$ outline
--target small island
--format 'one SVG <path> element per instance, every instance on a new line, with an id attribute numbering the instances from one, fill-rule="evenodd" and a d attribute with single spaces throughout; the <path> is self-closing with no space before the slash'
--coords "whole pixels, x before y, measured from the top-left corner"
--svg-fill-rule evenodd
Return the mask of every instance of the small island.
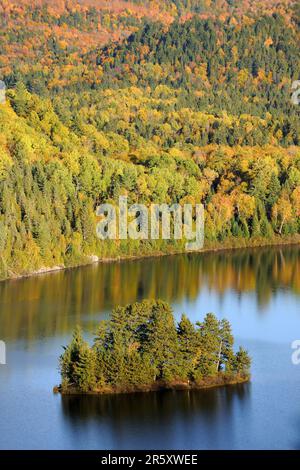
<path id="1" fill-rule="evenodd" d="M 192 323 L 184 314 L 177 325 L 170 305 L 162 300 L 145 300 L 122 307 L 117 307 L 112 313 L 110 320 L 101 321 L 92 346 L 83 340 L 81 329 L 76 327 L 71 343 L 65 349 L 60 358 L 61 385 L 53 389 L 64 394 L 85 394 L 126 393 L 167 389 L 188 389 L 212 387 L 245 382 L 250 379 L 250 368 L 251 360 L 247 352 L 241 346 L 236 353 L 233 348 L 234 342 L 230 324 L 227 320 L 218 320 L 214 314 L 208 313 L 202 322 Z"/>

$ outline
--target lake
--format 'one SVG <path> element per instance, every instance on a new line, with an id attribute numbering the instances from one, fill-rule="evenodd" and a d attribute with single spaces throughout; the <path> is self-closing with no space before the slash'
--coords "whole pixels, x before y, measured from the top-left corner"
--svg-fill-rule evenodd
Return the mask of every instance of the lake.
<path id="1" fill-rule="evenodd" d="M 295 246 L 198 254 L 190 254 L 101 264 L 0 283 L 0 340 L 5 340 L 7 351 L 7 365 L 0 365 L 0 449 L 300 449 L 300 365 L 293 365 L 291 343 L 300 336 L 300 248 Z M 62 351 L 62 346 L 68 343 L 76 324 L 82 325 L 88 339 L 92 337 L 100 319 L 109 317 L 111 308 L 145 298 L 160 298 L 170 302 L 177 317 L 184 311 L 192 321 L 202 320 L 206 312 L 213 312 L 220 318 L 226 318 L 231 322 L 237 346 L 242 345 L 246 347 L 253 359 L 251 384 L 199 391 L 174 391 L 116 396 L 68 397 L 52 394 L 53 386 L 59 383 L 58 358 Z"/>

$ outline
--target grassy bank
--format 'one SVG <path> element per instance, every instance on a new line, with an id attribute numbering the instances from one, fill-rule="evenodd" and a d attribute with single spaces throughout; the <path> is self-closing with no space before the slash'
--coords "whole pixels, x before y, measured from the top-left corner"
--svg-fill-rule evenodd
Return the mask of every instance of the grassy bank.
<path id="1" fill-rule="evenodd" d="M 54 393 L 60 393 L 63 395 L 81 395 L 86 394 L 90 395 L 123 394 L 136 393 L 157 392 L 167 390 L 176 390 L 180 391 L 189 390 L 196 390 L 220 387 L 223 386 L 235 385 L 250 382 L 250 374 L 231 374 L 219 373 L 217 376 L 206 377 L 206 378 L 197 382 L 175 381 L 170 382 L 160 381 L 153 384 L 133 387 L 108 387 L 108 386 L 90 391 L 83 392 L 83 391 L 73 386 L 65 387 L 57 386 L 53 389 Z"/>

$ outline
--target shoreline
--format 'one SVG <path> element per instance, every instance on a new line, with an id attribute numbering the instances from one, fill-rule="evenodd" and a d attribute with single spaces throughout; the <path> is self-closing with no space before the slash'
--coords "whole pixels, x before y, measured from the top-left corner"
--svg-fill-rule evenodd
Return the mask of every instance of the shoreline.
<path id="1" fill-rule="evenodd" d="M 14 281 L 41 275 L 45 274 L 49 274 L 61 271 L 74 269 L 102 263 L 110 263 L 144 259 L 187 254 L 196 254 L 217 252 L 234 251 L 244 249 L 252 249 L 268 247 L 279 247 L 294 246 L 300 243 L 300 233 L 293 236 L 282 238 L 280 237 L 272 240 L 258 239 L 252 241 L 252 243 L 242 243 L 247 240 L 239 240 L 236 244 L 232 244 L 232 239 L 230 239 L 230 244 L 226 245 L 225 241 L 223 245 L 207 246 L 200 250 L 194 251 L 176 250 L 168 252 L 162 251 L 145 253 L 138 255 L 124 255 L 113 257 L 101 258 L 95 255 L 91 255 L 85 260 L 80 263 L 68 266 L 63 265 L 59 265 L 51 267 L 42 267 L 37 270 L 23 274 L 14 274 L 11 276 L 0 280 L 0 282 Z"/>
<path id="2" fill-rule="evenodd" d="M 85 392 L 71 387 L 68 389 L 63 389 L 61 385 L 53 387 L 53 393 L 59 393 L 63 396 L 108 395 L 119 395 L 141 393 L 145 393 L 167 391 L 180 391 L 201 390 L 226 386 L 232 386 L 250 382 L 250 376 L 237 375 L 235 376 L 226 376 L 226 374 L 215 377 L 208 377 L 200 382 L 199 383 L 175 382 L 169 383 L 159 382 L 149 385 L 134 387 L 121 388 L 113 387 L 108 387 L 97 390 L 89 391 Z"/>

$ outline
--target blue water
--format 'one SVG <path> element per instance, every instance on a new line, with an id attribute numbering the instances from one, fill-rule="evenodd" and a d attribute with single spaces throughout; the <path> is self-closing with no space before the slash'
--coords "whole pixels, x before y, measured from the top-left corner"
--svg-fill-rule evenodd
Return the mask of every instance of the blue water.
<path id="1" fill-rule="evenodd" d="M 206 255 L 187 255 L 92 266 L 0 284 L 0 338 L 7 343 L 7 365 L 0 365 L 0 449 L 300 449 L 300 366 L 293 365 L 291 343 L 300 336 L 300 249 L 295 248 L 254 250 Z M 194 321 L 202 319 L 205 313 L 211 311 L 230 320 L 237 345 L 245 345 L 253 359 L 251 384 L 201 391 L 152 393 L 116 396 L 64 397 L 52 393 L 52 386 L 59 383 L 57 360 L 63 345 L 67 343 L 76 324 L 81 323 L 88 338 L 92 336 L 100 319 L 108 316 L 113 306 L 145 298 L 158 298 L 169 300 L 178 318 L 183 311 Z"/>

